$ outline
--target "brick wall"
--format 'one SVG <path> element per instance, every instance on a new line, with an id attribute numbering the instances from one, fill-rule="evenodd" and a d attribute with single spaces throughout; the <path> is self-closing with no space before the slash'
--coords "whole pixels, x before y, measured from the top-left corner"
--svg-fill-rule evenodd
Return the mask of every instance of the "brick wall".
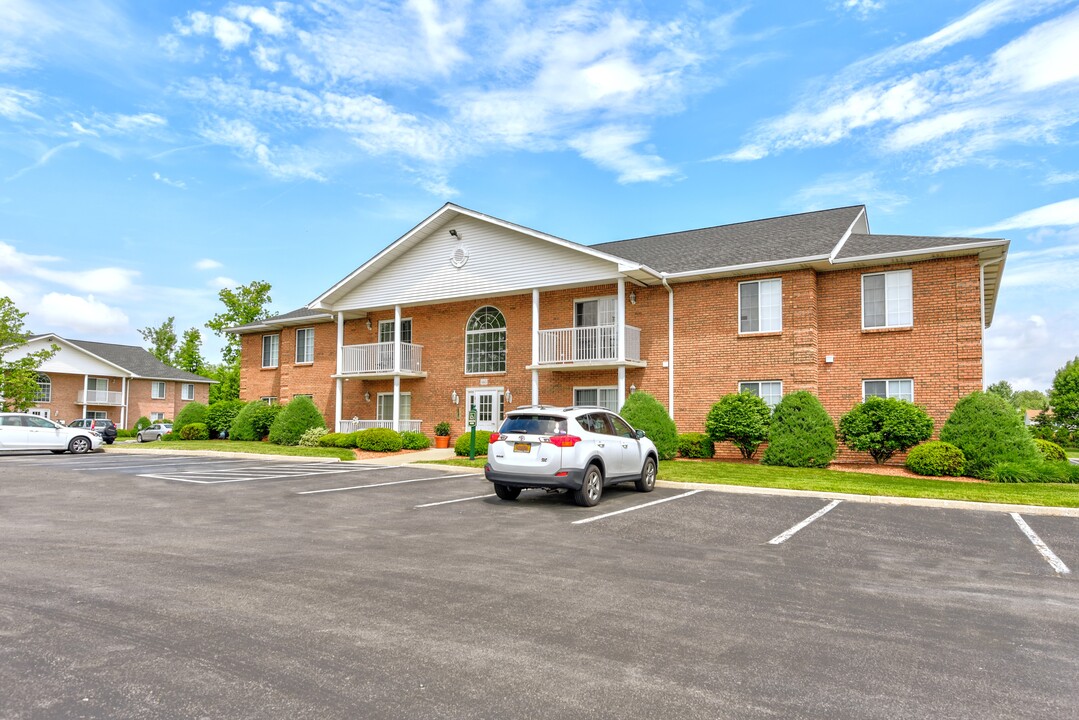
<path id="1" fill-rule="evenodd" d="M 166 398 L 160 400 L 151 398 L 151 380 L 133 379 L 128 381 L 128 406 L 125 421 L 122 426 L 122 407 L 118 405 L 88 405 L 85 412 L 103 412 L 119 426 L 130 428 L 140 416 L 150 417 L 151 412 L 162 412 L 171 420 L 188 401 L 181 400 L 180 382 L 166 381 Z M 67 422 L 84 416 L 84 407 L 77 402 L 79 393 L 83 391 L 85 380 L 82 374 L 48 373 L 52 383 L 52 394 L 50 403 L 36 403 L 34 407 L 48 409 L 51 419 Z M 209 385 L 205 383 L 194 383 L 194 400 L 207 404 L 209 396 Z M 123 386 L 123 379 L 111 376 L 108 380 L 108 391 L 120 393 Z"/>

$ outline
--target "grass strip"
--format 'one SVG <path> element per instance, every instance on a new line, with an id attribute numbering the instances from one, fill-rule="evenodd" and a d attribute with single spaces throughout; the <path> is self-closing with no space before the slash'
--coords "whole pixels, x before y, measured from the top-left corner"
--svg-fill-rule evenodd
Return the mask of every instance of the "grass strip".
<path id="1" fill-rule="evenodd" d="M 158 450 L 182 451 L 205 450 L 236 453 L 303 457 L 324 458 L 337 458 L 344 461 L 355 460 L 355 455 L 351 449 L 337 448 L 319 448 L 277 445 L 265 442 L 220 440 L 185 440 L 165 442 L 159 441 L 135 445 L 127 444 L 121 446 L 127 449 L 136 448 L 151 452 Z"/>
<path id="2" fill-rule="evenodd" d="M 444 460 L 436 460 L 420 461 L 424 464 L 433 464 L 474 468 L 483 468 L 486 463 L 486 456 L 477 456 L 475 460 L 469 460 L 467 457 Z"/>

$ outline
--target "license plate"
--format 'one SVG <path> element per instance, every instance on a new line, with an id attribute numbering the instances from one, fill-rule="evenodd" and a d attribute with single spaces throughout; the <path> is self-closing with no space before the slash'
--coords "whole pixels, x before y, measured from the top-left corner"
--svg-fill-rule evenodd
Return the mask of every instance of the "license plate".
<path id="1" fill-rule="evenodd" d="M 531 444 L 524 442 L 518 442 L 514 444 L 514 452 L 529 453 L 531 450 Z"/>

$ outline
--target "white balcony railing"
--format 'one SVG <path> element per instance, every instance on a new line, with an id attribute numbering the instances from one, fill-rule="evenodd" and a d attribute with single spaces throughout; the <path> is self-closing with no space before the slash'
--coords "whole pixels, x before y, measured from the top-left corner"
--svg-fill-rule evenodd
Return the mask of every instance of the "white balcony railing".
<path id="1" fill-rule="evenodd" d="M 342 374 L 392 374 L 395 370 L 393 341 L 358 345 L 343 346 Z M 423 346 L 410 343 L 401 343 L 401 355 L 400 370 L 404 373 L 422 373 L 422 354 Z"/>
<path id="2" fill-rule="evenodd" d="M 616 326 L 594 326 L 546 330 L 540 330 L 539 335 L 539 364 L 585 364 L 606 363 L 618 361 L 618 335 Z M 640 361 L 640 328 L 626 325 L 625 330 L 625 361 Z"/>
<path id="3" fill-rule="evenodd" d="M 77 404 L 102 405 L 123 405 L 123 393 L 119 392 L 92 390 L 84 390 L 78 392 L 77 399 Z"/>
<path id="4" fill-rule="evenodd" d="M 346 433 L 373 428 L 393 428 L 393 420 L 341 420 L 339 425 L 338 432 Z M 419 432 L 422 420 L 405 420 L 403 419 L 399 421 L 400 431 L 412 431 Z"/>

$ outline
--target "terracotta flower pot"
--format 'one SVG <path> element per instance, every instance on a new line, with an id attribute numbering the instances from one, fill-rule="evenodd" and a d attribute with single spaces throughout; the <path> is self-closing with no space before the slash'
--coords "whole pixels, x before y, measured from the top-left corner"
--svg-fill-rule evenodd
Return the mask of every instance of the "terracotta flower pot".
<path id="1" fill-rule="evenodd" d="M 439 436 L 435 436 L 435 447 L 440 449 L 444 449 L 449 447 L 449 436 L 437 435 Z"/>

